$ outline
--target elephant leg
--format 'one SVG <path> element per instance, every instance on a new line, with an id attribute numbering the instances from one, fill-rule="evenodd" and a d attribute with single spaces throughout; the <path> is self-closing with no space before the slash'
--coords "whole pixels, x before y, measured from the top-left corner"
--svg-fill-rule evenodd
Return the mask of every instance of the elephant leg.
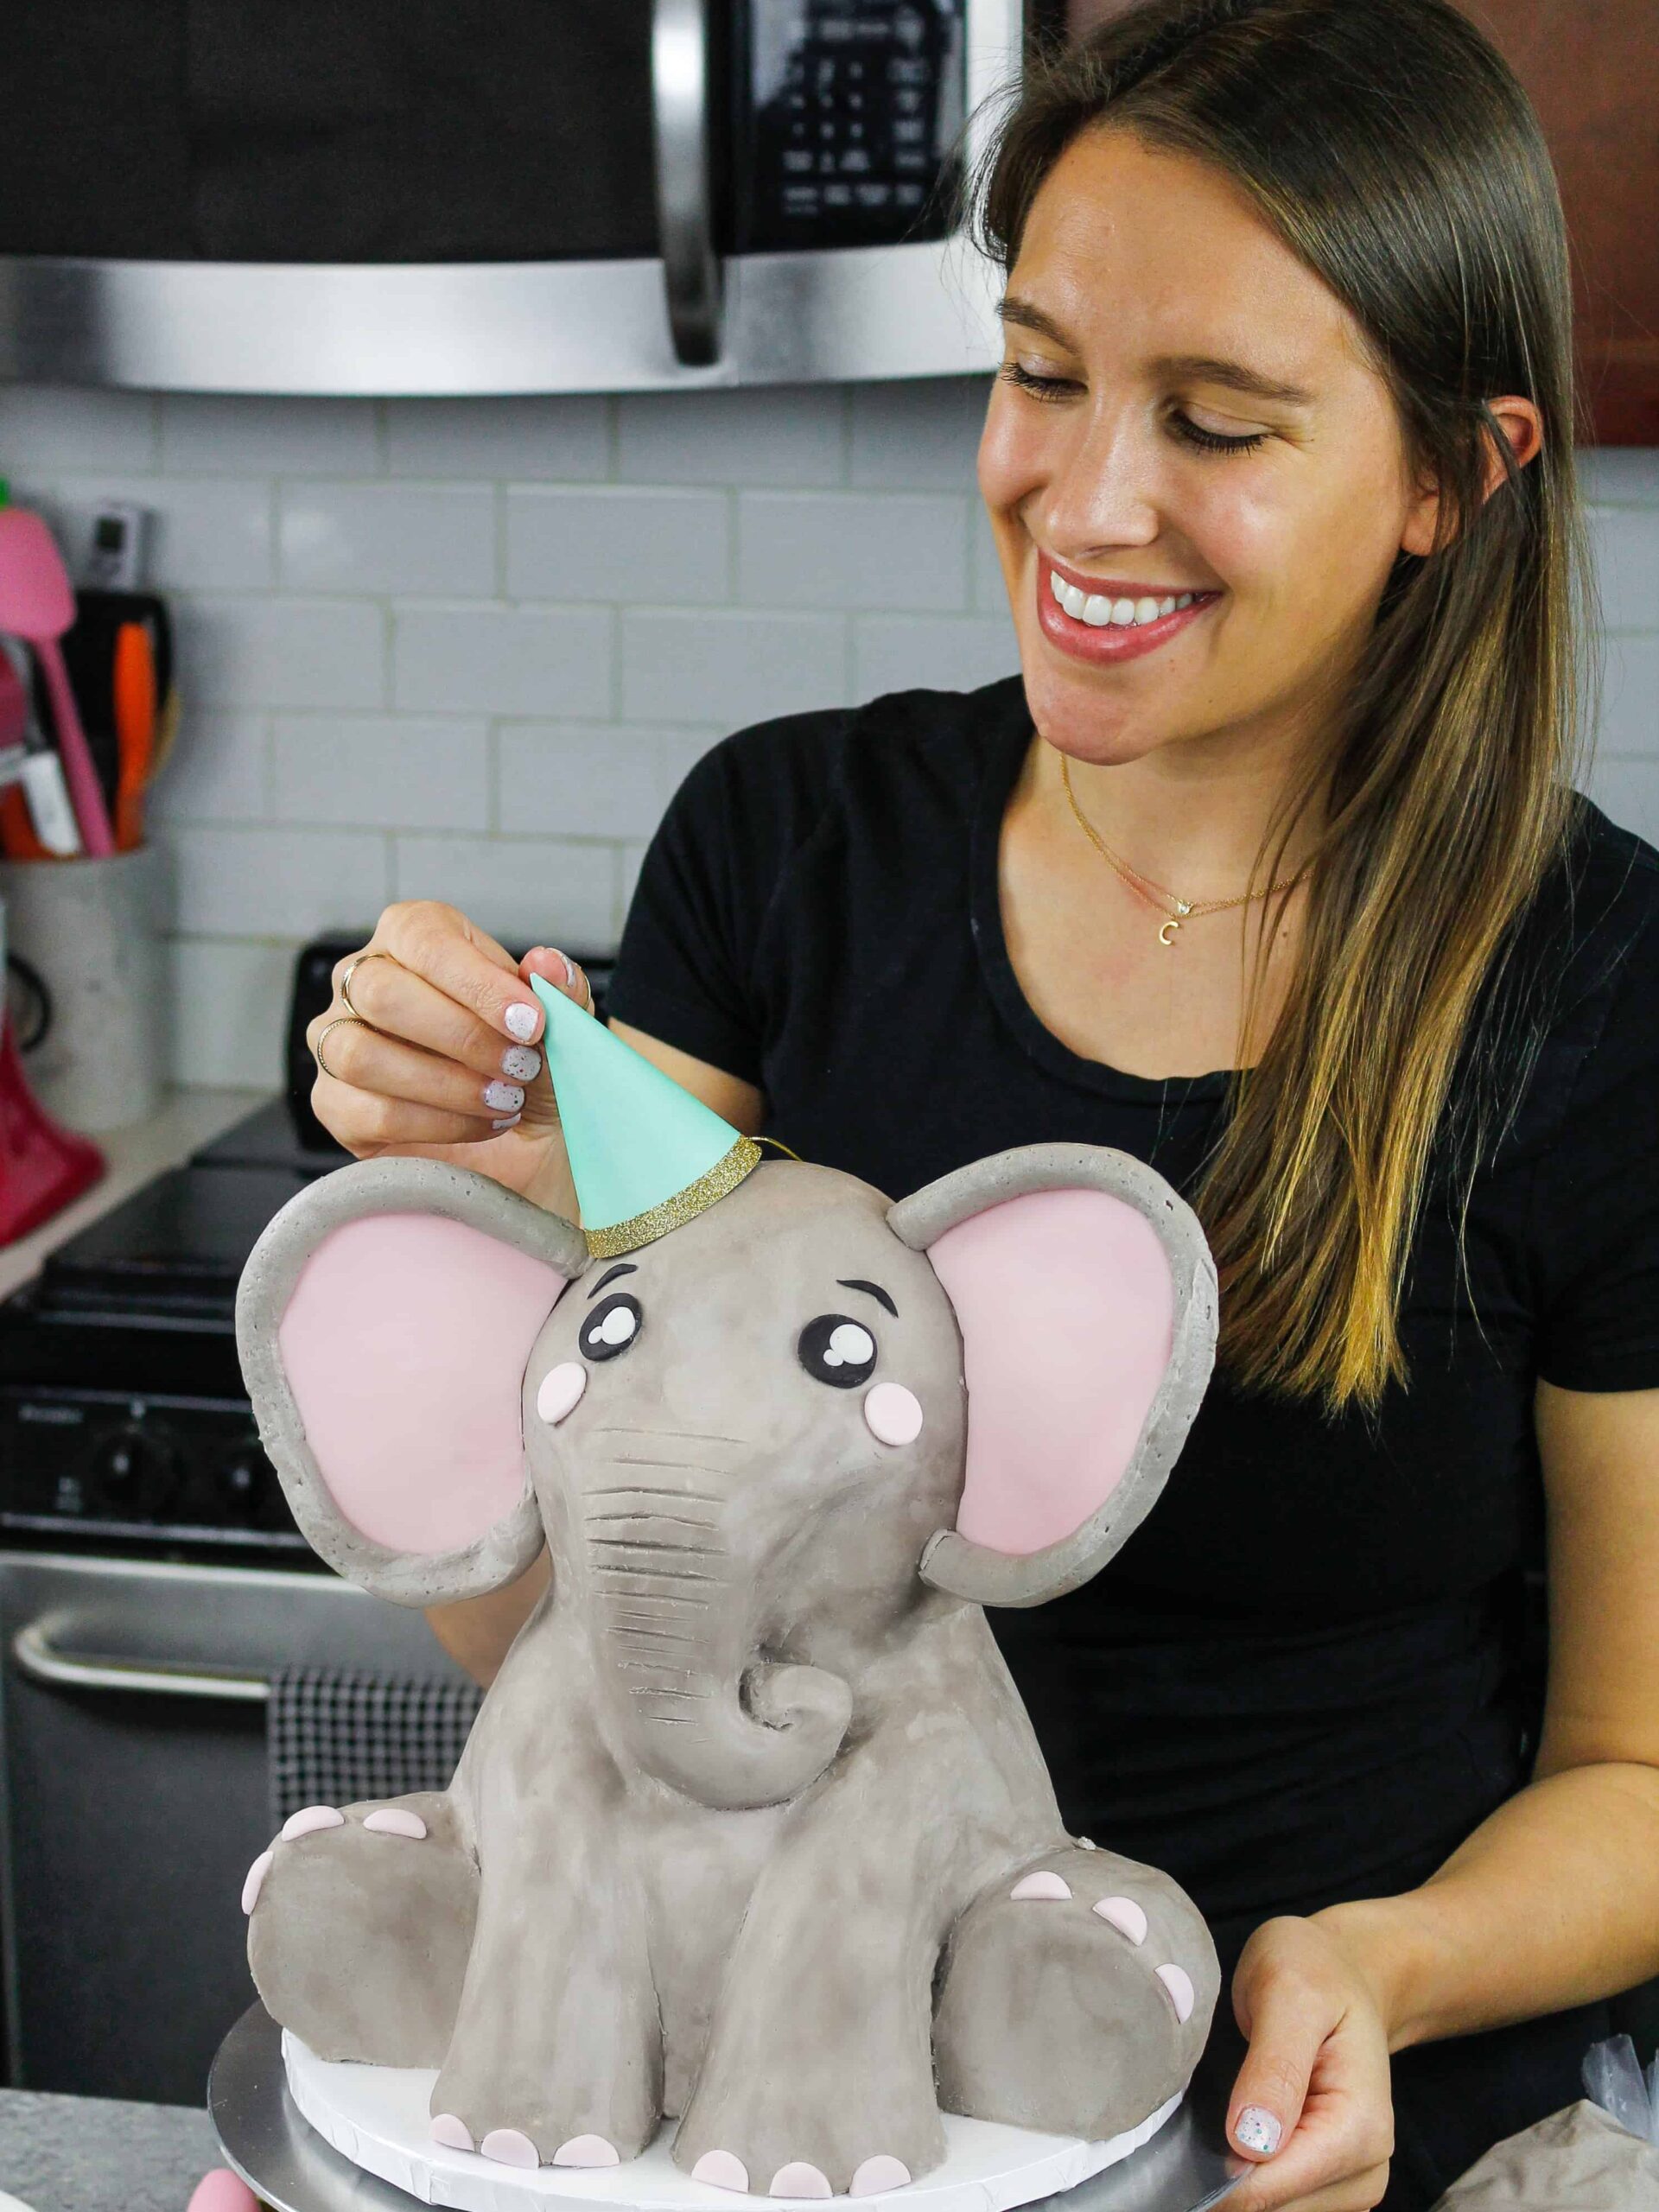
<path id="1" fill-rule="evenodd" d="M 961 1915 L 947 1947 L 934 2029 L 941 2105 L 955 2113 L 1098 2141 L 1135 2127 L 1185 2086 L 1202 2052 L 1219 1987 L 1219 1965 L 1204 1919 L 1177 1884 L 1159 1871 L 1096 1847 L 1062 1847 L 988 1885 Z"/>
<path id="2" fill-rule="evenodd" d="M 931 2045 L 931 1989 L 941 1925 L 916 1849 L 889 1848 L 885 1822 L 861 1821 L 869 1804 L 855 1791 L 834 1817 L 835 1792 L 782 1838 L 755 1886 L 714 2011 L 696 2082 L 672 2147 L 676 2164 L 696 2178 L 734 2190 L 787 2196 L 863 2194 L 900 2186 L 938 2166 L 944 2154 L 944 2133 L 934 2090 Z"/>
<path id="3" fill-rule="evenodd" d="M 310 1808 L 296 1815 L 251 1871 L 243 1902 L 250 1915 L 249 1961 L 256 1985 L 271 2015 L 321 2056 L 395 2066 L 437 2066 L 449 2045 L 473 1934 L 478 1891 L 478 1870 L 459 1838 L 453 1804 L 447 1794 L 425 1793 L 378 1803 Z"/>
<path id="4" fill-rule="evenodd" d="M 515 2165 L 610 2165 L 638 2156 L 653 2139 L 662 2118 L 663 2053 L 660 2019 L 647 1942 L 645 1903 L 619 1803 L 608 1811 L 582 1804 L 574 1786 L 562 1802 L 530 1800 L 480 1832 L 481 1881 L 476 1931 L 451 2044 L 430 2100 L 436 2139 Z"/>

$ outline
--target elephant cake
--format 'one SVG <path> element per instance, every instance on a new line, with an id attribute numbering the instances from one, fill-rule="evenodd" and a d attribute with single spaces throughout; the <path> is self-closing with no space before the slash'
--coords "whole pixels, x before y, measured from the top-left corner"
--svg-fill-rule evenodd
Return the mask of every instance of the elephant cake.
<path id="1" fill-rule="evenodd" d="M 664 2137 L 684 2174 L 724 2190 L 783 2198 L 887 2194 L 940 2165 L 947 2113 L 1100 2143 L 1140 2126 L 1182 2093 L 1201 2054 L 1218 1990 L 1217 1958 L 1200 1913 L 1169 1877 L 1065 1832 L 1041 1753 L 982 1609 L 1035 1605 L 1085 1582 L 1153 1507 L 1198 1405 L 1214 1358 L 1216 1276 L 1195 1217 L 1154 1172 L 1122 1154 L 1077 1143 L 1035 1143 L 974 1161 L 895 1201 L 848 1173 L 765 1154 L 560 994 L 537 987 L 582 1227 L 445 1162 L 389 1158 L 344 1166 L 289 1202 L 251 1256 L 238 1302 L 240 1355 L 263 1437 L 302 1529 L 327 1562 L 365 1590 L 407 1605 L 440 1605 L 502 1589 L 549 1550 L 551 1583 L 505 1657 L 447 1791 L 299 1813 L 252 1869 L 245 1895 L 251 1973 L 270 2013 L 321 2059 L 437 2070 L 429 2121 L 435 2143 L 503 2167 L 617 2165 Z"/>

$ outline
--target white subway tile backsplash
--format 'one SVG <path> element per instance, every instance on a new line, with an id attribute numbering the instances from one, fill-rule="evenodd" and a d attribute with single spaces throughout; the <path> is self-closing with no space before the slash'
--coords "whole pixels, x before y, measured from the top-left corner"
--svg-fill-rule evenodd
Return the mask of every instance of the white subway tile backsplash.
<path id="1" fill-rule="evenodd" d="M 740 599 L 753 604 L 806 607 L 962 609 L 967 602 L 969 511 L 963 499 L 897 493 L 748 492 L 739 495 L 738 590 Z"/>
<path id="2" fill-rule="evenodd" d="M 619 474 L 625 480 L 660 484 L 834 485 L 845 481 L 845 397 L 836 386 L 811 386 L 626 395 L 617 402 Z"/>
<path id="3" fill-rule="evenodd" d="M 1639 760 L 1604 757 L 1597 760 L 1588 786 L 1591 797 L 1615 822 L 1638 833 L 1652 844 L 1659 845 L 1659 759 Z"/>
<path id="4" fill-rule="evenodd" d="M 284 941 L 254 943 L 184 938 L 175 939 L 170 948 L 172 1080 L 187 1084 L 276 1088 L 283 1083 L 284 1016 L 293 965 L 293 948 Z"/>
<path id="5" fill-rule="evenodd" d="M 842 618 L 817 614 L 713 610 L 699 613 L 667 608 L 626 608 L 622 614 L 622 713 L 626 718 L 650 721 L 690 718 L 730 728 L 800 710 L 842 703 L 846 696 L 846 634 Z"/>
<path id="6" fill-rule="evenodd" d="M 211 394 L 167 394 L 161 398 L 161 466 L 180 473 L 357 475 L 378 474 L 380 465 L 376 405 L 365 399 L 282 397 Z"/>
<path id="7" fill-rule="evenodd" d="M 401 709 L 536 716 L 558 710 L 585 717 L 607 715 L 613 707 L 613 613 L 609 608 L 409 603 L 394 610 L 393 702 Z"/>
<path id="8" fill-rule="evenodd" d="M 302 938 L 336 927 L 353 929 L 372 921 L 390 897 L 388 839 L 381 832 L 184 825 L 168 828 L 163 838 L 174 855 L 178 934 L 188 936 Z"/>
<path id="9" fill-rule="evenodd" d="M 1592 508 L 1590 519 L 1604 620 L 1608 630 L 1659 630 L 1659 509 Z"/>
<path id="10" fill-rule="evenodd" d="M 1006 617 L 858 616 L 854 627 L 855 696 L 861 702 L 889 692 L 915 688 L 971 689 L 1017 671 L 1019 661 L 1012 625 Z"/>
<path id="11" fill-rule="evenodd" d="M 387 466 L 393 475 L 516 480 L 543 479 L 566 481 L 601 480 L 609 471 L 610 414 L 608 401 L 595 396 L 537 396 L 524 397 L 404 399 L 388 402 L 385 410 Z"/>
<path id="12" fill-rule="evenodd" d="M 205 710 L 194 707 L 182 712 L 176 741 L 147 797 L 150 821 L 259 823 L 269 818 L 271 810 L 268 718 L 259 714 Z"/>
<path id="13" fill-rule="evenodd" d="M 15 481 L 26 476 L 32 480 L 57 470 L 130 472 L 153 468 L 157 461 L 156 401 L 148 394 L 56 386 L 16 385 L 0 387 L 0 475 Z"/>
<path id="14" fill-rule="evenodd" d="M 236 478 L 184 480 L 99 474 L 92 476 L 61 476 L 54 487 L 52 518 L 73 576 L 84 576 L 96 512 L 111 502 L 136 504 L 147 511 L 145 580 L 148 588 L 164 592 L 198 589 L 218 591 L 270 589 L 275 580 L 271 486 L 268 480 Z"/>
<path id="15" fill-rule="evenodd" d="M 281 708 L 370 708 L 384 704 L 385 670 L 385 618 L 381 607 L 365 601 L 201 596 L 179 598 L 173 607 L 181 696 L 194 705 Z"/>
<path id="16" fill-rule="evenodd" d="M 871 384 L 855 388 L 852 396 L 851 480 L 855 485 L 886 489 L 914 488 L 972 493 L 976 486 L 976 456 L 989 390 L 989 380 L 982 375 L 960 378 Z"/>
<path id="17" fill-rule="evenodd" d="M 598 396 L 373 401 L 144 395 L 27 386 L 0 390 L 0 473 L 48 516 L 79 568 L 95 507 L 121 499 L 152 512 L 153 579 L 175 607 L 185 715 L 175 755 L 151 796 L 156 836 L 175 856 L 180 910 L 174 955 L 175 1070 L 185 1081 L 275 1083 L 293 941 L 321 927 L 365 928 L 391 896 L 440 896 L 508 940 L 609 948 L 663 810 L 697 758 L 736 726 L 921 684 L 963 689 L 1015 671 L 1018 660 L 995 546 L 973 483 L 988 380 L 980 377 L 852 386 Z M 1594 791 L 1617 818 L 1659 836 L 1659 449 L 1582 454 L 1610 632 Z"/>
<path id="18" fill-rule="evenodd" d="M 566 725 L 525 722 L 503 724 L 498 731 L 499 772 L 497 827 L 511 835 L 545 833 L 621 839 L 648 838 L 692 760 L 707 748 L 717 733 L 627 725 Z"/>
<path id="19" fill-rule="evenodd" d="M 508 493 L 506 513 L 506 589 L 513 598 L 716 603 L 730 598 L 730 501 L 726 493 L 621 488 L 566 489 L 515 486 Z"/>
<path id="20" fill-rule="evenodd" d="M 399 899 L 437 898 L 454 904 L 499 940 L 525 945 L 549 944 L 574 952 L 611 950 L 617 934 L 615 855 L 609 844 L 503 836 L 473 838 L 402 836 L 394 840 L 394 895 Z"/>
<path id="21" fill-rule="evenodd" d="M 1603 691 L 1598 742 L 1599 750 L 1610 755 L 1640 756 L 1659 760 L 1659 632 L 1645 637 L 1625 634 L 1605 640 Z"/>
<path id="22" fill-rule="evenodd" d="M 482 831 L 489 826 L 489 727 L 483 718 L 441 719 L 387 715 L 372 716 L 278 715 L 272 725 L 273 814 L 276 820 L 347 825 Z"/>
<path id="23" fill-rule="evenodd" d="M 496 498 L 493 487 L 306 482 L 286 484 L 280 492 L 277 528 L 281 580 L 289 588 L 369 594 L 488 597 L 497 588 Z"/>

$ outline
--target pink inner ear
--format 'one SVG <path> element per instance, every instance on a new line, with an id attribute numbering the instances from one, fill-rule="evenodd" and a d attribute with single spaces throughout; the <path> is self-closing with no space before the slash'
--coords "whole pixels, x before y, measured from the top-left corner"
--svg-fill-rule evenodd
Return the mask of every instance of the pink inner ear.
<path id="1" fill-rule="evenodd" d="M 964 1344 L 969 1418 L 965 1482 L 957 1528 L 963 1536 L 1007 1555 L 1027 1556 L 1069 1536 L 1103 1503 L 1122 1478 L 1170 1358 L 1173 1328 L 1173 1291 L 1169 1265 L 1155 1231 L 1133 1206 L 1101 1191 L 1070 1189 L 1034 1192 L 996 1204 L 940 1235 L 926 1254 L 953 1302 Z"/>
<path id="2" fill-rule="evenodd" d="M 423 1554 L 445 1553 L 472 1543 L 520 1501 L 525 1479 L 521 1411 L 522 1377 L 536 1337 L 566 1284 L 556 1270 L 478 1230 L 443 1217 L 415 1213 L 372 1216 L 338 1227 L 316 1247 L 302 1271 L 278 1329 L 279 1351 L 313 1455 L 340 1510 L 352 1528 L 391 1549 Z"/>

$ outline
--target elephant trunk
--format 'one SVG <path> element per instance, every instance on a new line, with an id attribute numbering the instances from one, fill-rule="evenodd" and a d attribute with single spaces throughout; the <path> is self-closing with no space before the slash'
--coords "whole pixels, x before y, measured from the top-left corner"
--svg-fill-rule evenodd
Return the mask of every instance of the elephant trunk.
<path id="1" fill-rule="evenodd" d="M 645 1772 L 696 1802 L 723 1809 L 746 1809 L 785 1802 L 807 1788 L 836 1757 L 850 1721 L 852 1693 L 842 1678 L 810 1666 L 750 1662 L 747 1609 L 734 1600 L 723 1554 L 712 1540 L 676 1523 L 648 1529 L 643 1517 L 624 1534 L 589 1534 L 598 1663 L 620 1694 L 612 1701 L 628 1751 Z"/>

